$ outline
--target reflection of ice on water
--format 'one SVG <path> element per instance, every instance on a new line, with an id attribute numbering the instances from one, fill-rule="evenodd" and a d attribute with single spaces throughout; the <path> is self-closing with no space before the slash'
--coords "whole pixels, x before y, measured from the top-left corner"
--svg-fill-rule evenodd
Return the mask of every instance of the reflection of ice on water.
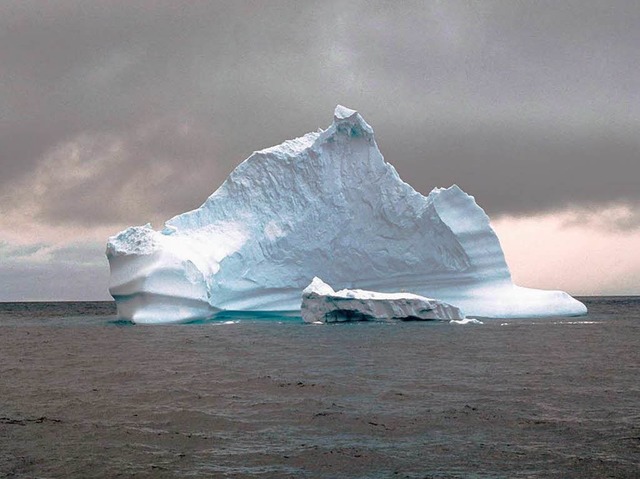
<path id="1" fill-rule="evenodd" d="M 267 321 L 276 324 L 287 322 L 302 322 L 299 311 L 258 312 L 248 311 L 220 311 L 210 318 L 196 319 L 188 321 L 181 324 L 200 325 L 204 324 L 219 325 L 223 325 L 236 324 L 246 322 L 262 322 Z"/>

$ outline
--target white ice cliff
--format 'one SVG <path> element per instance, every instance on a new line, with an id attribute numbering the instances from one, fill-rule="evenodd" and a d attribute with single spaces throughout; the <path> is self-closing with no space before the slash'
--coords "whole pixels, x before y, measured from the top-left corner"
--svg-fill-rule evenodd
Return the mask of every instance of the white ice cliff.
<path id="1" fill-rule="evenodd" d="M 483 210 L 457 186 L 434 189 L 426 198 L 400 179 L 394 167 L 385 162 L 375 142 L 373 131 L 358 113 L 338 105 L 331 127 L 252 154 L 232 172 L 225 182 L 199 208 L 168 220 L 163 230 L 155 231 L 149 225 L 129 228 L 108 240 L 107 253 L 111 268 L 110 291 L 117 303 L 119 316 L 140 323 L 174 322 L 210 317 L 220 310 L 285 311 L 300 310 L 301 292 L 316 275 L 339 289 L 354 287 L 383 292 L 405 291 L 457 305 L 470 316 L 503 317 L 586 314 L 586 307 L 564 292 L 527 289 L 513 285 L 499 242 Z"/>
<path id="2" fill-rule="evenodd" d="M 309 286 L 303 290 L 302 296 L 301 313 L 304 322 L 338 322 L 353 321 L 406 319 L 417 320 L 465 320 L 464 313 L 457 307 L 440 301 L 409 293 L 382 293 L 357 289 L 344 289 L 336 292 L 319 278 L 315 277 Z"/>

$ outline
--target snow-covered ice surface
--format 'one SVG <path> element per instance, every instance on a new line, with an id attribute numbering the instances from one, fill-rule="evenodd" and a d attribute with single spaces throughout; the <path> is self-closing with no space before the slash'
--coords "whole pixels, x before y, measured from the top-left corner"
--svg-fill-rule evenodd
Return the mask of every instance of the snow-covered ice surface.
<path id="1" fill-rule="evenodd" d="M 371 291 L 355 289 L 344 289 L 336 292 L 319 278 L 315 277 L 309 286 L 303 290 L 302 297 L 301 314 L 304 322 L 337 322 L 371 320 L 411 319 L 416 320 L 466 320 L 463 312 L 455 306 L 436 300 L 409 293 L 380 293 Z"/>
<path id="2" fill-rule="evenodd" d="M 499 242 L 484 211 L 460 187 L 436 188 L 426 198 L 400 179 L 394 167 L 384 160 L 375 142 L 373 130 L 356 111 L 337 106 L 332 126 L 251 154 L 199 208 L 168 220 L 161 231 L 154 231 L 149 225 L 129 228 L 108 240 L 107 253 L 111 269 L 110 289 L 121 317 L 140 323 L 172 322 L 211 317 L 219 310 L 284 311 L 300 310 L 301 292 L 316 275 L 338 288 L 360 288 L 383 292 L 406 291 L 454 304 L 471 316 L 511 318 L 557 315 L 579 315 L 587 312 L 584 305 L 563 292 L 526 289 L 514 285 Z"/>

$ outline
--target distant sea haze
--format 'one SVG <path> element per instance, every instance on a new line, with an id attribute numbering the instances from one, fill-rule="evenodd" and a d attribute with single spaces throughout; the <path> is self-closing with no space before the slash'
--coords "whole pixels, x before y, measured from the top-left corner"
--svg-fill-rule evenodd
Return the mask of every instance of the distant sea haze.
<path id="1" fill-rule="evenodd" d="M 588 316 L 484 321 L 484 325 L 458 325 L 445 322 L 369 322 L 323 325 L 304 324 L 299 317 L 224 313 L 212 321 L 150 327 L 117 320 L 114 303 L 0 303 L 0 477 L 54 477 L 77 478 L 128 477 L 312 478 L 360 477 L 373 478 L 498 478 L 525 477 L 640 478 L 638 409 L 639 405 L 640 297 L 580 298 L 589 308 Z"/>

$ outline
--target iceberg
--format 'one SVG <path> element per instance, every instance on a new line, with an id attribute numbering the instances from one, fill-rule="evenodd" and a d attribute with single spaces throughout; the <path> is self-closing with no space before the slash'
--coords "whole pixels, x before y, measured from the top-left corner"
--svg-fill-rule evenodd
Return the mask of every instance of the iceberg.
<path id="1" fill-rule="evenodd" d="M 499 242 L 484 211 L 460 187 L 436 188 L 424 197 L 401 179 L 393 166 L 385 161 L 377 146 L 372 129 L 357 112 L 338 105 L 329 127 L 254 153 L 239 165 L 201 207 L 169 219 L 159 232 L 149 225 L 131 227 L 108 239 L 106 252 L 111 270 L 109 289 L 117 304 L 119 316 L 137 323 L 177 322 L 214 316 L 218 311 L 300 311 L 302 291 L 317 275 L 340 290 L 357 288 L 383 292 L 405 291 L 457 305 L 470 316 L 504 318 L 586 314 L 585 306 L 564 292 L 529 289 L 514 285 Z"/>
<path id="2" fill-rule="evenodd" d="M 315 277 L 309 286 L 303 290 L 302 296 L 301 313 L 304 322 L 315 323 L 378 320 L 466 320 L 465 316 L 459 308 L 443 302 L 410 293 L 382 293 L 357 289 L 344 289 L 336 292 L 319 278 Z"/>

